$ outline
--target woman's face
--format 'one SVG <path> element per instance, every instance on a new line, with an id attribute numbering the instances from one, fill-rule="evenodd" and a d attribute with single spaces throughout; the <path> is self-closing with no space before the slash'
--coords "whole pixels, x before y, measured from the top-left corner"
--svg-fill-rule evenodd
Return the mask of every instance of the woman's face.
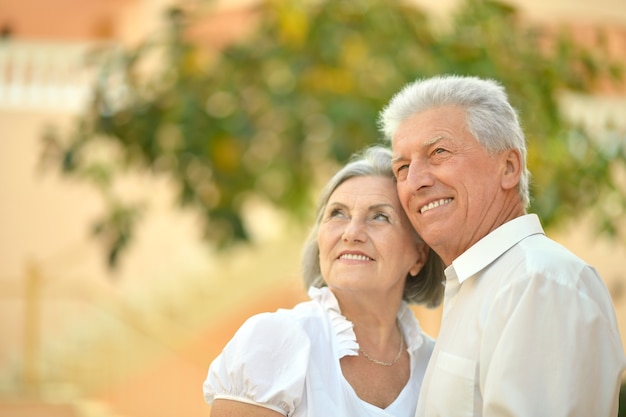
<path id="1" fill-rule="evenodd" d="M 398 198 L 394 179 L 377 176 L 362 176 L 349 179 L 343 183 L 331 194 L 319 227 L 318 242 L 320 253 L 320 270 L 325 281 L 330 288 L 352 291 L 393 291 L 402 294 L 407 274 L 416 275 L 424 264 L 427 256 L 427 246 L 421 243 L 405 215 Z"/>

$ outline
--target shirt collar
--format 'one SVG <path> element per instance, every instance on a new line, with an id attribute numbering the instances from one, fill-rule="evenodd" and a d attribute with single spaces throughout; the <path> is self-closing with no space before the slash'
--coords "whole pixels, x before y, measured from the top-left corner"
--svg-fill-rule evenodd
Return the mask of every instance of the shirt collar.
<path id="1" fill-rule="evenodd" d="M 309 287 L 308 294 L 311 299 L 320 303 L 327 313 L 330 319 L 332 328 L 335 334 L 338 345 L 338 354 L 340 358 L 347 355 L 354 356 L 358 355 L 359 346 L 353 328 L 353 323 L 346 319 L 341 312 L 336 297 L 328 287 L 325 286 L 320 288 L 313 287 Z M 402 300 L 397 316 L 407 347 L 412 352 L 416 351 L 424 342 L 424 337 L 418 321 L 406 302 Z"/>
<path id="2" fill-rule="evenodd" d="M 516 218 L 505 223 L 494 230 L 477 242 L 452 262 L 452 265 L 446 268 L 446 276 L 454 276 L 454 272 L 460 284 L 490 264 L 517 243 L 529 236 L 536 234 L 545 234 L 537 214 L 528 214 Z"/>

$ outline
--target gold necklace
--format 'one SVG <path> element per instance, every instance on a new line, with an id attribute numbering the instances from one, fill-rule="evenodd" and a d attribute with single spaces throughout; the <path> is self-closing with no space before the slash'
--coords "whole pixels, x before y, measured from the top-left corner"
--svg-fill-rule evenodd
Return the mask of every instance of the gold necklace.
<path id="1" fill-rule="evenodd" d="M 373 358 L 369 355 L 360 347 L 359 348 L 359 352 L 363 354 L 365 358 L 374 363 L 382 366 L 386 366 L 389 367 L 397 363 L 400 358 L 402 354 L 403 348 L 403 337 L 401 333 L 400 336 L 400 345 L 399 350 L 395 358 L 390 362 L 386 362 L 380 361 L 374 358 Z"/>

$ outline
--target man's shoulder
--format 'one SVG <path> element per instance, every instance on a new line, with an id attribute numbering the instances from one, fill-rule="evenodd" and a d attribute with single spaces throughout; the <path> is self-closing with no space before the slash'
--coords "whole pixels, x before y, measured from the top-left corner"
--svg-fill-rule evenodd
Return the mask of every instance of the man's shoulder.
<path id="1" fill-rule="evenodd" d="M 542 269 L 563 271 L 564 270 L 570 273 L 574 270 L 578 271 L 590 267 L 585 261 L 562 244 L 542 234 L 528 236 L 528 237 L 519 242 L 518 246 L 527 262 L 528 266 Z"/>

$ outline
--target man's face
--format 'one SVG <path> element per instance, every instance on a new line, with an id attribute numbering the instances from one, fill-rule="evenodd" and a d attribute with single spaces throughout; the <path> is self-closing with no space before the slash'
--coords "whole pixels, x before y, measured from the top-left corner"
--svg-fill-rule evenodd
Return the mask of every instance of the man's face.
<path id="1" fill-rule="evenodd" d="M 412 224 L 425 241 L 439 254 L 447 265 L 471 246 L 501 223 L 500 213 L 504 203 L 502 194 L 501 179 L 505 165 L 502 153 L 490 155 L 467 130 L 464 110 L 456 106 L 445 106 L 414 114 L 400 125 L 393 139 L 394 169 L 400 201 Z"/>

